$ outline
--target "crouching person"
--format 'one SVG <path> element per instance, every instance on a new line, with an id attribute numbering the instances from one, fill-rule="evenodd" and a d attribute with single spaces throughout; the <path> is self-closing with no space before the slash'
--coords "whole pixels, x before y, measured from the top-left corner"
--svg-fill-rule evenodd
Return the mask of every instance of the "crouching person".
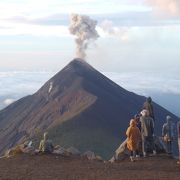
<path id="1" fill-rule="evenodd" d="M 44 137 L 40 142 L 39 148 L 39 152 L 48 153 L 52 153 L 54 149 L 54 147 L 52 143 L 52 139 L 51 141 L 48 137 L 48 133 L 46 133 L 48 132 L 44 133 Z"/>
<path id="2" fill-rule="evenodd" d="M 138 150 L 140 139 L 141 141 L 141 134 L 139 129 L 136 125 L 136 123 L 134 119 L 133 118 L 130 122 L 130 126 L 128 128 L 126 132 L 127 138 L 127 147 L 130 151 L 130 159 L 133 163 L 135 157 L 139 157 L 139 148 Z"/>

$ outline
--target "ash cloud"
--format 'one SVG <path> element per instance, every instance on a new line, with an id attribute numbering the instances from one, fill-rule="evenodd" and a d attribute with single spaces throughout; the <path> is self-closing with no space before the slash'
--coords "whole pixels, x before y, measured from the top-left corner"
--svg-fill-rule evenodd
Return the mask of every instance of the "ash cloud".
<path id="1" fill-rule="evenodd" d="M 113 26 L 113 22 L 108 20 L 104 20 L 101 24 L 100 27 L 102 28 L 103 32 L 104 32 L 109 35 L 117 37 L 122 41 L 128 41 L 129 39 L 129 33 L 130 27 L 124 27 L 126 26 L 122 27 L 123 26 L 119 27 L 115 27 Z"/>
<path id="2" fill-rule="evenodd" d="M 70 23 L 69 30 L 72 35 L 76 36 L 75 43 L 76 41 L 76 56 L 79 58 L 85 59 L 86 57 L 86 51 L 88 47 L 91 42 L 96 40 L 99 36 L 97 31 L 96 30 L 97 21 L 90 18 L 89 16 L 76 14 L 72 14 L 70 17 Z"/>

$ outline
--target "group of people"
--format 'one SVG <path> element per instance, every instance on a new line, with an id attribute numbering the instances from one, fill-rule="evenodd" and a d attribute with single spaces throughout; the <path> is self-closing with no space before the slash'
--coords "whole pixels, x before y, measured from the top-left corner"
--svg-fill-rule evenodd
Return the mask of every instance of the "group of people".
<path id="1" fill-rule="evenodd" d="M 142 153 L 143 157 L 146 157 L 149 152 L 153 154 L 154 155 L 156 155 L 157 150 L 156 152 L 155 140 L 154 131 L 155 123 L 154 112 L 151 97 L 148 97 L 143 105 L 142 111 L 138 114 L 134 116 L 134 118 L 130 120 L 130 124 L 126 132 L 127 140 L 127 148 L 129 149 L 130 153 L 130 160 L 133 162 L 135 159 L 139 158 L 141 153 Z M 166 151 L 168 154 L 172 154 L 172 142 L 174 141 L 175 137 L 175 126 L 173 122 L 172 123 L 172 119 L 169 115 L 165 118 L 167 122 L 163 125 L 162 130 L 162 138 L 164 143 L 166 147 Z M 54 147 L 52 141 L 48 138 L 48 134 L 46 131 L 43 138 L 40 142 L 39 148 L 39 152 L 49 153 L 53 153 Z M 179 145 L 179 161 L 177 162 L 180 166 L 180 120 L 177 124 L 178 143 Z"/>
<path id="2" fill-rule="evenodd" d="M 152 155 L 156 155 L 156 151 L 155 140 L 154 132 L 155 122 L 154 113 L 151 96 L 150 98 L 149 96 L 143 106 L 142 110 L 139 114 L 135 115 L 133 119 L 130 120 L 130 124 L 126 132 L 127 140 L 127 148 L 129 149 L 130 153 L 130 159 L 132 162 L 136 159 L 140 157 L 140 151 L 142 151 L 143 158 L 144 157 L 146 157 L 148 152 L 150 152 L 154 154 Z M 166 148 L 166 152 L 169 154 L 172 154 L 172 142 L 174 141 L 175 133 L 175 126 L 170 116 L 167 116 L 166 119 L 167 122 L 163 125 L 162 130 L 162 138 Z M 179 145 L 179 161 L 177 162 L 180 166 L 180 120 L 177 124 L 178 143 Z"/>

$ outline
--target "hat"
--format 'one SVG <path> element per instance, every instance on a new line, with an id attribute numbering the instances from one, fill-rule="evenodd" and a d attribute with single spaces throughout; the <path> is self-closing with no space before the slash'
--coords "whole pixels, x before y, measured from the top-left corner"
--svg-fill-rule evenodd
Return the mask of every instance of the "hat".
<path id="1" fill-rule="evenodd" d="M 147 116 L 148 112 L 148 111 L 144 109 L 145 110 L 142 110 L 140 114 L 144 117 Z"/>
<path id="2" fill-rule="evenodd" d="M 171 116 L 167 115 L 166 118 L 166 120 L 171 120 Z"/>
<path id="3" fill-rule="evenodd" d="M 134 119 L 131 119 L 130 122 L 130 126 L 136 126 L 136 123 Z"/>
<path id="4" fill-rule="evenodd" d="M 150 104 L 152 102 L 152 98 L 151 97 L 147 97 L 147 100 Z"/>

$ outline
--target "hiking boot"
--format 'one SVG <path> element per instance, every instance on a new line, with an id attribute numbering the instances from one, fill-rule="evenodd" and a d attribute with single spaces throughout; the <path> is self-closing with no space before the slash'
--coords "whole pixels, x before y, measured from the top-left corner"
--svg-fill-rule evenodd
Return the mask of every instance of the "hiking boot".
<path id="1" fill-rule="evenodd" d="M 143 157 L 147 157 L 147 155 L 145 151 L 143 154 Z"/>
<path id="2" fill-rule="evenodd" d="M 132 162 L 134 162 L 134 160 L 133 156 L 130 156 L 131 163 Z"/>
<path id="3" fill-rule="evenodd" d="M 140 159 L 140 155 L 136 155 L 136 160 L 139 160 Z"/>
<path id="4" fill-rule="evenodd" d="M 153 151 L 153 155 L 157 155 L 157 153 L 154 149 Z"/>

